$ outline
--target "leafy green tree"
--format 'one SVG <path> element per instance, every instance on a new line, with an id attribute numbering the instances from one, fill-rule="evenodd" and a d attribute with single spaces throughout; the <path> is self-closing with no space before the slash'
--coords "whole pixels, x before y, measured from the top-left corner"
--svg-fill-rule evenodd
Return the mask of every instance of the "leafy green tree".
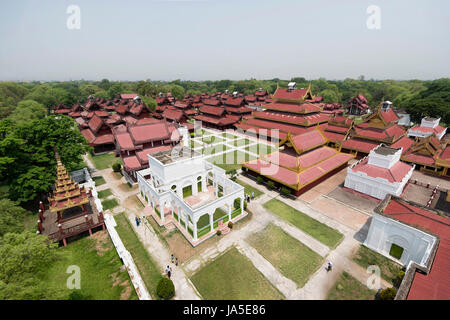
<path id="1" fill-rule="evenodd" d="M 155 110 L 157 105 L 156 101 L 152 97 L 142 96 L 141 98 L 144 103 L 149 109 L 150 110 L 154 111 Z"/>
<path id="2" fill-rule="evenodd" d="M 21 100 L 18 104 L 14 110 L 9 117 L 16 125 L 30 122 L 34 120 L 41 119 L 45 117 L 47 113 L 45 106 L 33 100 Z"/>
<path id="3" fill-rule="evenodd" d="M 9 299 L 62 299 L 66 296 L 62 291 L 48 288 L 43 280 L 50 265 L 55 261 L 57 244 L 49 242 L 47 237 L 25 231 L 21 233 L 7 233 L 0 238 L 0 299 L 4 300 Z"/>
<path id="4" fill-rule="evenodd" d="M 109 98 L 112 99 L 117 98 L 119 97 L 122 92 L 123 94 L 123 88 L 121 83 L 120 82 L 116 82 L 112 84 L 108 90 Z"/>
<path id="5" fill-rule="evenodd" d="M 17 205 L 12 201 L 8 199 L 2 199 L 0 202 L 0 238 L 7 233 L 19 233 L 24 231 L 24 220 L 26 215 L 31 215 L 28 211 Z"/>

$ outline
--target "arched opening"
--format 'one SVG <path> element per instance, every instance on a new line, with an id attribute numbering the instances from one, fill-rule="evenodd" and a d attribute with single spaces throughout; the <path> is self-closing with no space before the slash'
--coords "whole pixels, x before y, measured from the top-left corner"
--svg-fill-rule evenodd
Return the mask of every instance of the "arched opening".
<path id="1" fill-rule="evenodd" d="M 210 220 L 210 215 L 207 213 L 200 217 L 197 223 L 197 237 L 199 238 L 205 235 L 211 231 Z"/>

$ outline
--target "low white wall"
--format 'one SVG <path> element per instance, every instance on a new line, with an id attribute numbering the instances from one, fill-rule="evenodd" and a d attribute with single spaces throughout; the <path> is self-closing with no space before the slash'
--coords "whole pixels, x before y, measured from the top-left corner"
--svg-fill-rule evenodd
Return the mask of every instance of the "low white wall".
<path id="1" fill-rule="evenodd" d="M 433 247 L 437 239 L 433 236 L 420 230 L 385 216 L 375 213 L 374 212 L 371 222 L 368 234 L 364 244 L 369 248 L 393 260 L 397 260 L 389 255 L 392 244 L 396 244 L 404 249 L 402 256 L 398 261 L 404 265 L 408 265 L 411 261 L 421 266 L 425 266 L 430 256 Z"/>

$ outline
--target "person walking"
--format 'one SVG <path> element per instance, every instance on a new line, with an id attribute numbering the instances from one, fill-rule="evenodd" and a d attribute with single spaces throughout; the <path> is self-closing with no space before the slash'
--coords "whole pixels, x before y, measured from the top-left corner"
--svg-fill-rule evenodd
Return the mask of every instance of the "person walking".
<path id="1" fill-rule="evenodd" d="M 328 262 L 327 271 L 331 271 L 332 269 L 332 264 L 330 261 Z"/>
<path id="2" fill-rule="evenodd" d="M 176 266 L 178 266 L 178 258 L 176 258 L 175 263 Z"/>
<path id="3" fill-rule="evenodd" d="M 253 200 L 255 196 L 254 197 L 254 192 L 252 192 L 251 196 L 252 200 Z"/>
<path id="4" fill-rule="evenodd" d="M 174 256 L 172 253 L 171 258 L 171 262 L 174 263 Z"/>

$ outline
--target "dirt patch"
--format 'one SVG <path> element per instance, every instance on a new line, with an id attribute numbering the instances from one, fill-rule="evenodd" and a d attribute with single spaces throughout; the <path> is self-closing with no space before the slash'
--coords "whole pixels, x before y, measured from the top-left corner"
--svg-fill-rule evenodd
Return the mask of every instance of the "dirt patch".
<path id="1" fill-rule="evenodd" d="M 144 207 L 135 194 L 131 196 L 127 197 L 123 202 L 122 206 L 125 208 L 132 208 L 138 210 L 143 210 Z"/>
<path id="2" fill-rule="evenodd" d="M 130 297 L 131 293 L 133 289 L 130 284 L 128 280 L 125 281 L 121 283 L 121 286 L 124 287 L 124 291 L 122 292 L 120 296 L 120 300 L 128 300 Z"/>
<path id="3" fill-rule="evenodd" d="M 112 247 L 108 232 L 106 230 L 102 230 L 95 233 L 90 237 L 95 240 L 95 244 L 96 250 L 98 255 L 103 256 L 105 252 L 111 249 Z"/>

